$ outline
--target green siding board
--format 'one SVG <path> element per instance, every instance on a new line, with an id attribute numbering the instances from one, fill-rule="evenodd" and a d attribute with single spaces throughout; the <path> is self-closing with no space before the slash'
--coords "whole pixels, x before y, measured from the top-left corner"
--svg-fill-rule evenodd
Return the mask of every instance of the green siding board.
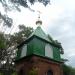
<path id="1" fill-rule="evenodd" d="M 29 43 L 28 41 L 27 48 L 27 55 L 29 55 L 33 54 L 33 47 L 34 41 L 32 39 Z"/>
<path id="2" fill-rule="evenodd" d="M 34 39 L 29 42 L 28 41 L 27 50 L 27 55 L 35 54 L 43 56 L 45 55 L 45 44 L 42 40 L 35 38 Z"/>
<path id="3" fill-rule="evenodd" d="M 36 38 L 34 38 L 34 54 L 41 55 L 41 56 L 45 56 L 45 43 L 42 41 Z"/>
<path id="4" fill-rule="evenodd" d="M 54 59 L 60 61 L 60 53 L 59 48 L 53 46 L 53 53 Z"/>

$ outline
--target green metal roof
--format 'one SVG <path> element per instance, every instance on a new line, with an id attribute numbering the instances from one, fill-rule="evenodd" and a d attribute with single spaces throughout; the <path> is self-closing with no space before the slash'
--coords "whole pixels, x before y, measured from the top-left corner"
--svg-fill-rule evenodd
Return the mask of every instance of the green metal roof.
<path id="1" fill-rule="evenodd" d="M 53 41 L 48 38 L 48 37 L 41 28 L 39 25 L 35 30 L 29 37 L 30 39 L 34 34 L 36 36 L 49 42 L 51 42 Z"/>
<path id="2" fill-rule="evenodd" d="M 59 40 L 53 40 L 53 39 L 48 33 L 48 35 L 44 33 L 44 32 L 40 26 L 39 25 L 29 37 L 28 39 L 35 35 L 36 36 L 42 39 L 47 41 L 48 42 L 60 47 L 61 49 L 61 44 L 57 41 Z"/>
<path id="3" fill-rule="evenodd" d="M 54 39 L 49 35 L 45 34 L 41 27 L 39 25 L 28 38 L 22 43 L 21 43 L 18 47 L 25 43 L 25 42 L 31 38 L 31 37 L 36 36 L 52 44 L 61 48 L 61 44 L 56 40 L 52 40 Z"/>

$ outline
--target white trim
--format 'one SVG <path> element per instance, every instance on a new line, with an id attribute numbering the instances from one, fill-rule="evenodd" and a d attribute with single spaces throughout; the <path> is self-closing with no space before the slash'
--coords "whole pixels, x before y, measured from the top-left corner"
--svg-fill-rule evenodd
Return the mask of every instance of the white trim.
<path id="1" fill-rule="evenodd" d="M 26 44 L 22 47 L 21 56 L 22 57 L 26 56 L 27 50 L 27 44 Z"/>
<path id="2" fill-rule="evenodd" d="M 52 58 L 53 58 L 53 50 L 50 44 L 46 44 L 45 49 L 45 56 Z"/>

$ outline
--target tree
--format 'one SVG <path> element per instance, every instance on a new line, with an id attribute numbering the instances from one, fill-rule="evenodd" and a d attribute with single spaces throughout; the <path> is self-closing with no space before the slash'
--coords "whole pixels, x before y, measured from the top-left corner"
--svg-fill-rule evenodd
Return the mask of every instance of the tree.
<path id="1" fill-rule="evenodd" d="M 4 34 L 1 32 L 0 33 L 0 49 L 5 49 L 6 46 Z"/>
<path id="2" fill-rule="evenodd" d="M 17 46 L 27 39 L 28 36 L 33 32 L 33 28 L 29 27 L 27 27 L 24 25 L 19 25 L 18 29 L 19 27 L 19 32 L 14 33 L 13 35 L 9 35 L 9 34 L 5 36 L 9 36 L 5 39 L 7 40 L 6 43 L 6 47 L 8 55 L 7 58 L 11 60 L 11 62 L 14 57 L 15 57 L 17 49 L 16 48 Z"/>
<path id="3" fill-rule="evenodd" d="M 8 11 L 16 10 L 21 11 L 20 5 L 21 6 L 25 8 L 28 8 L 29 10 L 34 12 L 36 10 L 31 9 L 31 5 L 34 5 L 35 2 L 43 3 L 44 7 L 45 6 L 50 3 L 50 0 L 0 0 L 0 5 L 1 3 L 3 7 L 5 12 L 7 13 L 3 15 L 0 10 L 0 18 L 2 21 L 3 23 L 4 21 L 3 25 L 6 26 L 11 27 L 11 26 L 13 22 L 13 20 L 7 15 Z M 29 6 L 29 4 L 30 4 L 30 5 Z"/>
<path id="4" fill-rule="evenodd" d="M 11 35 L 10 39 L 10 43 L 13 45 L 18 45 L 24 41 L 25 41 L 26 38 L 33 32 L 33 28 L 29 27 L 27 27 L 24 25 L 19 25 L 18 28 L 19 28 L 19 32 L 17 32 L 12 35 Z"/>
<path id="5" fill-rule="evenodd" d="M 0 20 L 3 20 L 4 21 L 3 25 L 8 25 L 6 26 L 11 27 L 12 23 L 12 19 L 7 16 L 8 15 L 2 15 L 0 12 Z"/>
<path id="6" fill-rule="evenodd" d="M 50 4 L 50 0 L 0 0 L 0 1 L 2 5 L 5 9 L 6 11 L 6 9 L 10 10 L 16 8 L 14 9 L 20 10 L 19 6 L 24 6 L 22 7 L 29 8 L 30 10 L 30 5 L 27 3 L 30 3 L 32 5 L 36 2 L 44 3 L 42 4 L 46 6 L 49 2 Z M 10 3 L 12 5 L 7 4 Z"/>
<path id="7" fill-rule="evenodd" d="M 35 4 L 37 2 L 41 3 L 45 6 L 50 3 L 50 0 L 0 0 L 0 3 L 4 9 L 5 14 L 2 13 L 0 9 L 0 24 L 2 23 L 2 26 L 0 25 L 0 29 L 4 30 L 3 31 L 4 33 L 9 26 L 10 29 L 12 25 L 13 28 L 13 20 L 14 19 L 10 18 L 10 15 L 9 17 L 7 13 L 10 11 L 15 10 L 16 10 L 20 12 L 21 10 L 20 6 L 21 7 L 28 8 L 30 11 L 35 12 L 35 10 L 31 9 L 31 6 Z"/>
<path id="8" fill-rule="evenodd" d="M 0 65 L 2 60 L 3 61 L 4 60 L 6 55 L 7 55 L 6 48 L 6 40 L 3 33 L 1 31 L 0 34 Z"/>
<path id="9" fill-rule="evenodd" d="M 25 41 L 26 38 L 33 32 L 33 28 L 30 27 L 27 27 L 23 25 L 19 25 L 19 32 L 17 32 L 12 35 L 9 34 L 4 34 L 4 33 L 0 32 L 0 59 L 5 57 L 4 56 L 6 55 L 5 53 L 7 52 L 8 53 L 8 55 L 10 55 L 13 54 L 14 51 L 13 50 L 14 50 L 14 48 L 16 48 L 16 46 L 23 42 L 23 41 Z M 4 53 L 4 54 L 3 53 Z M 5 54 L 5 55 L 4 55 Z"/>
<path id="10" fill-rule="evenodd" d="M 65 64 L 63 64 L 63 75 L 75 75 L 75 68 L 72 67 Z"/>
<path id="11" fill-rule="evenodd" d="M 17 48 L 16 50 L 17 45 L 18 45 L 24 41 L 25 41 L 26 38 L 33 32 L 33 28 L 24 26 L 25 25 L 19 25 L 19 32 L 17 32 L 12 35 L 1 33 L 0 36 L 0 62 L 5 61 L 7 62 L 4 64 L 0 63 L 1 66 L 2 64 L 2 68 L 9 69 L 9 70 L 11 74 L 12 70 L 14 70 L 13 60 L 14 60 L 16 54 Z M 7 72 L 4 70 L 3 72 L 6 74 Z"/>

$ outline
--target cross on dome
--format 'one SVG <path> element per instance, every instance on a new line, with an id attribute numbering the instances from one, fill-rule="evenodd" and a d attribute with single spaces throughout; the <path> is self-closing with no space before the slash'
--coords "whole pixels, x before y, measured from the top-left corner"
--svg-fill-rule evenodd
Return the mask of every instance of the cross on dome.
<path id="1" fill-rule="evenodd" d="M 36 25 L 40 26 L 41 24 L 42 26 L 42 21 L 40 20 L 40 16 L 41 12 L 40 11 L 36 11 L 39 13 L 38 16 L 38 20 L 36 21 Z"/>

